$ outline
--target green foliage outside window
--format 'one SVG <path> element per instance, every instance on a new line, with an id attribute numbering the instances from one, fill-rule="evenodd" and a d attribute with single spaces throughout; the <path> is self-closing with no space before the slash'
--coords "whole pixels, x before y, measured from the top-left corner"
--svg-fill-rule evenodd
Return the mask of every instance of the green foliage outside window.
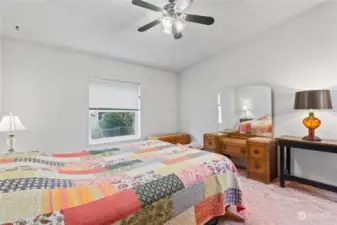
<path id="1" fill-rule="evenodd" d="M 105 112 L 102 119 L 99 123 L 105 137 L 123 136 L 126 135 L 134 135 L 135 133 L 134 127 L 135 117 L 135 112 Z"/>

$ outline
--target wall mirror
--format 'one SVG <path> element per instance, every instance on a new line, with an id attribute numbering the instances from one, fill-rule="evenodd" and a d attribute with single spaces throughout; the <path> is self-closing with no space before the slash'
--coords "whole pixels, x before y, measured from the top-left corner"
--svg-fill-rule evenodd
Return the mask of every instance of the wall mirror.
<path id="1" fill-rule="evenodd" d="M 257 85 L 250 86 L 243 86 L 225 89 L 220 91 L 217 96 L 218 112 L 218 131 L 231 130 L 233 131 L 243 135 L 252 135 L 269 137 L 273 137 L 272 104 L 272 91 L 270 87 Z"/>

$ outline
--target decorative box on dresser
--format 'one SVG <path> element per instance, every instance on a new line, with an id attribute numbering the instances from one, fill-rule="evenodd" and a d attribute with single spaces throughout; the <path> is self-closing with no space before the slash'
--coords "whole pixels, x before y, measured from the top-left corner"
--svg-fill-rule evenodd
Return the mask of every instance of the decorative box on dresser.
<path id="1" fill-rule="evenodd" d="M 168 142 L 174 144 L 190 144 L 190 135 L 185 133 L 179 133 L 177 134 L 166 134 L 162 135 L 154 136 L 149 137 L 148 140 L 160 140 L 166 142 Z"/>
<path id="2" fill-rule="evenodd" d="M 247 170 L 247 177 L 256 180 L 260 181 L 267 184 L 271 183 L 272 180 L 277 177 L 277 154 L 276 143 L 275 139 L 271 138 L 259 137 L 254 137 L 247 140 L 248 153 Z"/>

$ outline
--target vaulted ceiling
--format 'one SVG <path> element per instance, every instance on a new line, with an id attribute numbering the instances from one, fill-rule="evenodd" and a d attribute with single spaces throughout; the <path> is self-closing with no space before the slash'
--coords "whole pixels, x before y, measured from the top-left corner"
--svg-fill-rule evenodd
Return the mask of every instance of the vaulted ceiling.
<path id="1" fill-rule="evenodd" d="M 280 24 L 320 4 L 323 0 L 195 0 L 192 6 L 188 9 L 188 13 L 211 16 L 215 18 L 215 24 L 210 27 L 188 23 L 182 40 L 175 40 L 170 36 L 162 32 L 160 25 L 144 33 L 139 33 L 136 29 L 161 16 L 157 13 L 137 7 L 131 4 L 131 0 L 4 0 L 0 0 L 0 15 L 2 19 L 2 34 L 13 38 L 80 50 L 121 60 L 171 71 L 178 72 L 221 52 L 264 31 Z M 164 6 L 168 0 L 149 0 L 153 5 Z M 17 25 L 20 29 L 16 30 Z"/>

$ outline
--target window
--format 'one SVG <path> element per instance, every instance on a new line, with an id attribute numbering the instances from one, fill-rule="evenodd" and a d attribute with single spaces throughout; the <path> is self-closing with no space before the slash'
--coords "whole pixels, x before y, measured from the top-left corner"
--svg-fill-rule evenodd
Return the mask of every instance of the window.
<path id="1" fill-rule="evenodd" d="M 221 97 L 219 92 L 217 95 L 217 108 L 218 120 L 218 124 L 219 126 L 222 122 L 222 114 L 221 101 Z"/>
<path id="2" fill-rule="evenodd" d="M 135 83 L 131 83 L 115 81 L 111 81 L 89 78 L 89 143 L 94 144 L 135 139 L 140 139 L 140 85 Z"/>

